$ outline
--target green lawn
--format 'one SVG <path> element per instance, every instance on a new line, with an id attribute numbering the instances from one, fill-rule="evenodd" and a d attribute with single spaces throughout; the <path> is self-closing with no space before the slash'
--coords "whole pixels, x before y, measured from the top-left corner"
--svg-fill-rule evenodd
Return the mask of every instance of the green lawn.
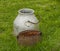
<path id="1" fill-rule="evenodd" d="M 60 0 L 0 0 L 0 51 L 60 51 Z M 22 8 L 31 8 L 35 10 L 35 14 L 36 16 L 40 21 L 40 25 L 39 23 L 40 27 L 39 27 L 43 34 L 42 35 L 42 41 L 35 45 L 30 47 L 19 46 L 17 43 L 16 37 L 13 36 L 13 22 L 16 17 L 18 13 L 17 11 Z"/>

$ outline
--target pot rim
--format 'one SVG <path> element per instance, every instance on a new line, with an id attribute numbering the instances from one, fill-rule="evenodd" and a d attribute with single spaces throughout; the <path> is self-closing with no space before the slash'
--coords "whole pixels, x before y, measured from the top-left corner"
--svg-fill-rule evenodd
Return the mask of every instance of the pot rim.
<path id="1" fill-rule="evenodd" d="M 18 12 L 18 13 L 23 14 L 33 14 L 34 12 L 34 10 L 29 8 L 22 8 L 24 9 L 20 9 Z"/>

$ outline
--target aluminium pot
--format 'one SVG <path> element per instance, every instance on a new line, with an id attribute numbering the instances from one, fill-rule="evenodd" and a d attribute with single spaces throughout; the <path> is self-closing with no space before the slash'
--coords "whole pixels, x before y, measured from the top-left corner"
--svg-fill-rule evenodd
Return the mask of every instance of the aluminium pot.
<path id="1" fill-rule="evenodd" d="M 39 30 L 39 25 L 38 27 L 39 22 L 35 15 L 34 14 L 34 10 L 32 9 L 26 8 L 22 8 L 24 9 L 20 9 L 18 12 L 18 14 L 14 21 L 13 28 L 14 26 L 14 35 L 17 36 L 18 36 L 20 32 L 27 30 Z"/>

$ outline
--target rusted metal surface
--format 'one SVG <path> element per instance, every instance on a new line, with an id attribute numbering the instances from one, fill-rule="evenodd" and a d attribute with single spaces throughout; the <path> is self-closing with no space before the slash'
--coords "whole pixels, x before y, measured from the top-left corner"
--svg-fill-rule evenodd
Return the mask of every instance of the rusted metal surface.
<path id="1" fill-rule="evenodd" d="M 17 37 L 18 43 L 21 45 L 32 45 L 40 41 L 41 37 L 41 32 L 36 30 L 26 30 L 21 32 L 20 32 L 18 36 Z"/>

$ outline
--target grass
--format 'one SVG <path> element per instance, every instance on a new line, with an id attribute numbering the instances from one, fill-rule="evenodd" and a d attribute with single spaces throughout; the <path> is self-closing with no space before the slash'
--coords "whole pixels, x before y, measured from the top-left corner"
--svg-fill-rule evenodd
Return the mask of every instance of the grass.
<path id="1" fill-rule="evenodd" d="M 0 51 L 60 51 L 60 0 L 0 0 Z M 42 41 L 35 45 L 31 47 L 27 47 L 19 46 L 17 43 L 16 37 L 15 37 L 11 34 L 13 34 L 13 22 L 16 17 L 18 13 L 16 12 L 20 9 L 23 8 L 31 8 L 35 10 L 35 14 L 38 19 L 40 20 L 40 25 L 39 23 L 40 27 L 39 27 L 43 34 L 42 37 Z"/>

